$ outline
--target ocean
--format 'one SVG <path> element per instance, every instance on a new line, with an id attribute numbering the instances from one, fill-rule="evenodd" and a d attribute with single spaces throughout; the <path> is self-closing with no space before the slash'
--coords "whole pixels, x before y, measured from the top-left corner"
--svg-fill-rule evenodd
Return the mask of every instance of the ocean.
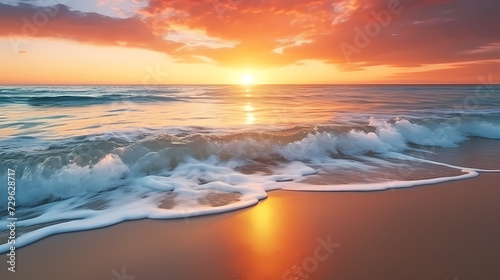
<path id="1" fill-rule="evenodd" d="M 253 85 L 180 85 L 138 86 L 0 86 L 0 187 L 0 200 L 3 205 L 0 209 L 0 252 L 8 251 L 7 210 L 9 169 L 15 172 L 16 247 L 20 247 L 54 234 L 105 227 L 128 220 L 188 218 L 201 215 L 220 213 L 255 205 L 272 190 L 306 191 L 377 191 L 418 186 L 479 176 L 483 172 L 500 172 L 500 85 L 418 85 Z"/>

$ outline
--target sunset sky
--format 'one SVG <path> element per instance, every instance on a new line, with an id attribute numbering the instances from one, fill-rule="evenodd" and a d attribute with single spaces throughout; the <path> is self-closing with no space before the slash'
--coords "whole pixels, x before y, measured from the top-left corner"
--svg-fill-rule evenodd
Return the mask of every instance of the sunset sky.
<path id="1" fill-rule="evenodd" d="M 0 0 L 0 84 L 131 84 L 240 83 L 243 76 L 252 77 L 258 83 L 465 83 L 500 82 L 500 1 L 496 0 L 223 0 L 40 0 L 20 1 Z"/>

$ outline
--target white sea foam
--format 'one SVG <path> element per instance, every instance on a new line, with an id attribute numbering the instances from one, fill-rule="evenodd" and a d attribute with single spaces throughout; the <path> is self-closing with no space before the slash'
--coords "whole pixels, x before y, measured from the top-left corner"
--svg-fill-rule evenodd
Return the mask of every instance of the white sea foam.
<path id="1" fill-rule="evenodd" d="M 292 136 L 284 136 L 272 130 L 267 137 L 261 137 L 264 132 L 250 133 L 245 137 L 234 135 L 200 135 L 192 132 L 185 137 L 152 133 L 140 135 L 113 132 L 96 137 L 88 137 L 76 144 L 72 142 L 42 161 L 21 165 L 23 169 L 19 171 L 17 200 L 20 204 L 18 227 L 38 226 L 42 228 L 20 235 L 15 244 L 20 247 L 53 234 L 104 227 L 128 220 L 147 218 L 158 219 L 185 218 L 200 215 L 225 212 L 250 206 L 267 197 L 267 191 L 278 189 L 314 191 L 368 191 L 417 186 L 467 178 L 477 176 L 478 172 L 499 171 L 457 166 L 407 155 L 405 151 L 420 150 L 415 145 L 441 147 L 455 147 L 472 136 L 500 139 L 500 124 L 493 121 L 476 120 L 472 121 L 413 122 L 404 118 L 384 119 L 370 118 L 366 126 L 349 129 L 327 128 L 307 128 Z M 440 166 L 456 173 L 422 179 L 406 178 L 402 175 L 397 178 L 379 180 L 375 175 L 385 168 L 414 168 L 416 173 L 425 173 L 425 168 L 431 168 Z M 370 180 L 362 183 L 355 181 L 340 184 L 316 185 L 308 183 L 307 179 L 326 174 L 360 174 Z M 13 165 L 30 160 L 29 156 L 19 155 L 16 162 L 15 156 L 8 162 Z M 6 252 L 9 244 L 1 244 L 0 252 Z M 84 161 L 77 156 L 94 155 Z M 6 192 L 0 192 L 0 199 L 6 200 Z M 426 165 L 416 169 L 416 162 Z M 167 206 L 160 207 L 166 200 L 170 201 Z M 212 198 L 218 205 L 209 205 Z M 6 222 L 2 220 L 0 227 L 5 228 Z M 6 181 L 5 173 L 0 180 Z M 77 155 L 68 159 L 68 155 Z"/>

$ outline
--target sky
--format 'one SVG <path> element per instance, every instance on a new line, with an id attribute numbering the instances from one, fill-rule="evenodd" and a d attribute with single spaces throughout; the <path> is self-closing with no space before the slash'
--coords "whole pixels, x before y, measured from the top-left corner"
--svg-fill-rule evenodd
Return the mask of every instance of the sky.
<path id="1" fill-rule="evenodd" d="M 250 75 L 257 84 L 306 84 L 441 83 L 464 84 L 500 83 L 500 0 L 223 0 L 40 0 L 22 1 L 0 0 L 0 84 L 237 84 Z"/>

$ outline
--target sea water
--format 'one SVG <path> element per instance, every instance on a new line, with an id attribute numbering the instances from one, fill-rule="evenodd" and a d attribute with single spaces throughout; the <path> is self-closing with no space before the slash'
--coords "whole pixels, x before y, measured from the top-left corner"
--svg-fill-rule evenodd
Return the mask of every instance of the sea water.
<path id="1" fill-rule="evenodd" d="M 267 192 L 279 189 L 301 191 L 372 191 L 423 185 L 478 176 L 482 172 L 494 172 L 500 170 L 500 162 L 493 153 L 484 155 L 487 166 L 481 166 L 480 160 L 459 161 L 466 151 L 464 147 L 480 139 L 488 139 L 489 146 L 500 151 L 500 87 L 493 85 L 455 86 L 367 85 L 258 85 L 247 87 L 236 85 L 190 85 L 136 86 L 0 86 L 0 184 L 5 186 L 0 193 L 0 202 L 7 207 L 7 192 L 8 168 L 16 172 L 16 186 L 17 248 L 53 234 L 104 227 L 128 220 L 186 218 L 200 215 L 225 212 L 250 206 L 267 197 Z M 0 210 L 0 252 L 8 251 L 7 212 L 4 206 Z"/>

